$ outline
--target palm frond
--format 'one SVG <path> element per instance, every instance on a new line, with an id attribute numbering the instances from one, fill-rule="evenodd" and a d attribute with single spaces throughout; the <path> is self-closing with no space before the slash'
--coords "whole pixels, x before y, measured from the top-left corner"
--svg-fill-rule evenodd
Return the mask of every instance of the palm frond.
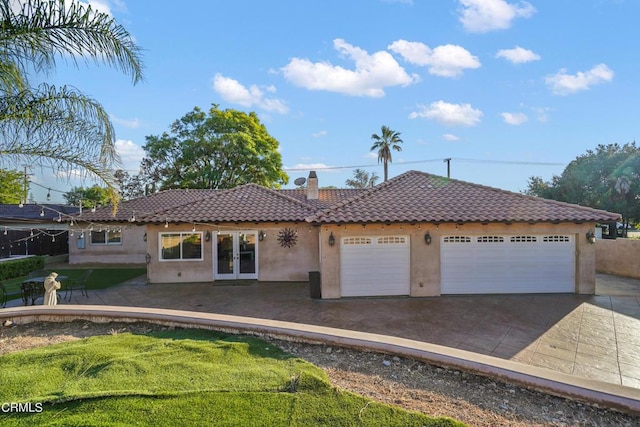
<path id="1" fill-rule="evenodd" d="M 64 172 L 70 175 L 80 170 L 88 176 L 99 179 L 104 182 L 114 195 L 117 191 L 117 187 L 110 171 L 120 164 L 116 150 L 114 132 L 107 113 L 98 102 L 69 87 L 58 88 L 47 85 L 42 85 L 34 91 L 25 91 L 10 96 L 0 97 L 0 163 L 18 164 L 22 162 L 50 166 L 59 173 Z"/>
<path id="2" fill-rule="evenodd" d="M 14 0 L 0 0 L 0 51 L 19 67 L 25 75 L 28 67 L 34 67 L 36 71 L 45 71 L 55 68 L 56 57 L 60 56 L 75 63 L 79 57 L 105 63 L 130 75 L 134 84 L 143 80 L 141 54 L 139 47 L 135 44 L 131 35 L 110 16 L 77 2 L 66 2 L 62 0 L 25 0 L 20 9 L 16 10 Z"/>

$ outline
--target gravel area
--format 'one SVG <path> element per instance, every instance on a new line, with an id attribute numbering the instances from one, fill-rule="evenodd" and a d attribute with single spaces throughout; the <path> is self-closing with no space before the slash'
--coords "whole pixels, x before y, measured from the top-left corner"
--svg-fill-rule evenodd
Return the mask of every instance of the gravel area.
<path id="1" fill-rule="evenodd" d="M 275 345 L 324 369 L 335 386 L 366 396 L 374 400 L 435 416 L 447 416 L 475 426 L 640 426 L 640 417 L 557 397 L 488 378 L 391 355 L 318 345 L 314 345 L 266 338 Z M 94 323 L 82 321 L 67 323 L 36 323 L 0 328 L 0 355 L 10 352 L 79 339 L 90 336 L 127 332 L 144 333 L 165 328 L 161 326 L 145 323 Z"/>

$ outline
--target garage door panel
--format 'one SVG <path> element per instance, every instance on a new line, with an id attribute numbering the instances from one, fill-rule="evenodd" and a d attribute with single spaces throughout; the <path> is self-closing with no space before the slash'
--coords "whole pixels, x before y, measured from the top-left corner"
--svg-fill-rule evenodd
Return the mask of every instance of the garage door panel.
<path id="1" fill-rule="evenodd" d="M 516 235 L 506 236 L 445 236 L 441 243 L 441 294 L 502 293 L 537 293 L 574 292 L 575 284 L 575 251 L 572 235 Z"/>
<path id="2" fill-rule="evenodd" d="M 366 238 L 356 237 L 346 237 L 341 240 L 341 265 L 340 270 L 341 296 L 374 296 L 409 295 L 410 256 L 409 236 L 375 236 Z"/>

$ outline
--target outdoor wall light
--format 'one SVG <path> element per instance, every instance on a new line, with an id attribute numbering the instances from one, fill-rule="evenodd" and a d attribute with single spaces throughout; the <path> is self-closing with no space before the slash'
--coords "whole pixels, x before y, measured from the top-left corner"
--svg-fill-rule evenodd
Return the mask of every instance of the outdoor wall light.
<path id="1" fill-rule="evenodd" d="M 209 231 L 208 230 L 205 234 L 205 241 L 208 242 L 211 240 L 211 232 Z"/>
<path id="2" fill-rule="evenodd" d="M 328 242 L 329 246 L 333 247 L 335 244 L 335 238 L 332 232 L 331 231 L 329 238 L 328 237 Z"/>
<path id="3" fill-rule="evenodd" d="M 596 242 L 596 238 L 595 234 L 593 230 L 589 230 L 586 234 L 586 238 L 587 240 L 590 244 L 594 244 Z"/>
<path id="4" fill-rule="evenodd" d="M 430 231 L 427 231 L 424 236 L 425 243 L 428 245 L 430 245 L 432 242 L 432 238 L 429 232 Z"/>
<path id="5" fill-rule="evenodd" d="M 258 234 L 258 237 L 259 241 L 263 241 L 266 236 L 266 233 L 262 230 L 260 230 Z"/>
<path id="6" fill-rule="evenodd" d="M 146 243 L 147 239 L 147 233 L 145 232 L 143 236 L 143 241 L 145 241 Z"/>

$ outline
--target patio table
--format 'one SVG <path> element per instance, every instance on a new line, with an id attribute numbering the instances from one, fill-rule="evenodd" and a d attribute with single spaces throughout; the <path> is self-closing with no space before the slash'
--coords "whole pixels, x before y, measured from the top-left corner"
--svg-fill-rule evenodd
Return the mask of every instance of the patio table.
<path id="1" fill-rule="evenodd" d="M 35 305 L 35 302 L 38 298 L 43 297 L 45 292 L 44 287 L 44 283 L 46 276 L 40 277 L 34 277 L 26 279 L 21 284 L 22 297 L 25 307 L 29 302 L 29 298 L 31 301 L 31 305 Z M 67 280 L 68 276 L 58 275 L 56 280 L 61 283 L 61 291 L 63 282 Z M 59 300 L 59 294 L 58 297 Z"/>

